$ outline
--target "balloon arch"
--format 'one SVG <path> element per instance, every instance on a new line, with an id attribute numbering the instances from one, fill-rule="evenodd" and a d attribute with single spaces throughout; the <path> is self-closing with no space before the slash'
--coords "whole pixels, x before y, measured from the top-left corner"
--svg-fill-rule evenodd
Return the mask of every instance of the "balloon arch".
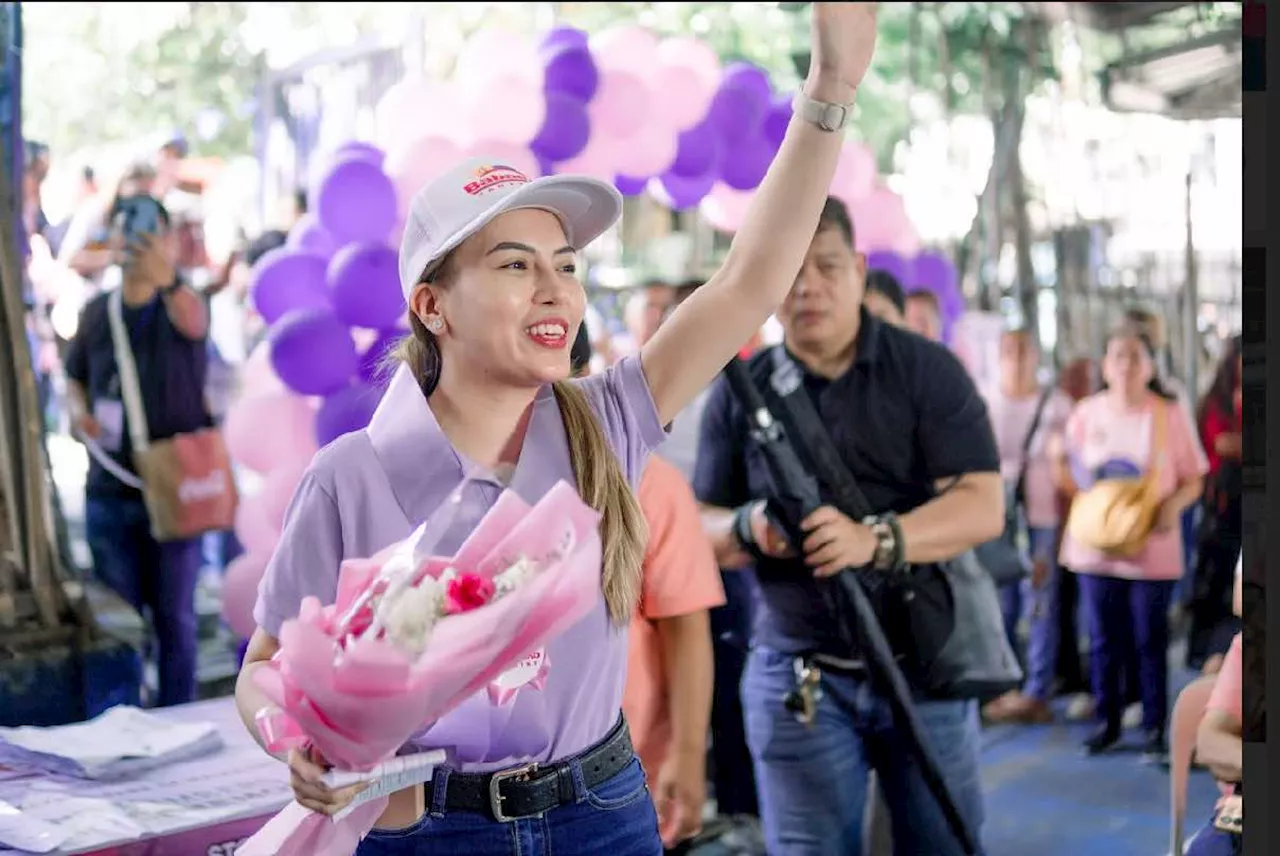
<path id="1" fill-rule="evenodd" d="M 252 270 L 251 299 L 269 328 L 266 340 L 245 364 L 242 394 L 229 411 L 225 432 L 233 460 L 262 477 L 262 489 L 243 500 L 237 531 L 248 552 L 228 570 L 224 614 L 237 633 L 251 631 L 252 593 L 281 532 L 286 505 L 315 449 L 366 425 L 381 396 L 378 368 L 401 335 L 406 308 L 398 285 L 396 244 L 411 195 L 458 160 L 471 154 L 497 158 L 531 175 L 581 173 L 610 181 L 626 196 L 647 194 L 676 211 L 696 210 L 719 231 L 735 232 L 782 141 L 791 116 L 791 93 L 778 92 L 766 72 L 747 62 L 725 65 L 705 42 L 689 36 L 660 38 L 642 27 L 621 26 L 592 35 L 562 26 L 537 39 L 495 30 L 481 31 L 464 46 L 451 81 L 406 78 L 387 91 L 376 111 L 377 143 L 348 142 L 311 168 L 310 211 L 292 231 L 286 246 L 264 256 Z M 890 268 L 907 287 L 933 287 L 949 317 L 957 313 L 954 268 L 937 253 L 914 257 L 920 246 L 900 196 L 883 184 L 867 146 L 851 140 L 843 148 L 831 192 L 849 206 L 860 250 L 871 253 L 870 265 Z"/>

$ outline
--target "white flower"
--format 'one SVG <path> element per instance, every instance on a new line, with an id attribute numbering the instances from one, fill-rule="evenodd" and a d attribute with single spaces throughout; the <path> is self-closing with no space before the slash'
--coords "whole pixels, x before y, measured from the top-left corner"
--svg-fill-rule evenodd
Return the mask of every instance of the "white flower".
<path id="1" fill-rule="evenodd" d="M 400 591 L 390 602 L 384 604 L 385 612 L 384 627 L 390 639 L 404 649 L 416 655 L 424 650 L 431 631 L 442 613 L 444 588 L 438 581 L 428 576 L 417 586 Z"/>
<path id="2" fill-rule="evenodd" d="M 536 563 L 524 556 L 514 562 L 505 570 L 494 577 L 495 591 L 495 597 L 500 597 L 521 586 L 540 570 Z"/>

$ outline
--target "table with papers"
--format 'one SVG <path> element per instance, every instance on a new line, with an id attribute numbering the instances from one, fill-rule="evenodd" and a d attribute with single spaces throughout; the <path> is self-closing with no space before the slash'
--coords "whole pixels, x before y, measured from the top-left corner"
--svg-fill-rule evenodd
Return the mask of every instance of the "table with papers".
<path id="1" fill-rule="evenodd" d="M 73 755 L 81 770 L 58 771 L 55 762 L 47 772 L 33 773 L 18 766 L 12 745 L 0 750 L 0 801 L 22 810 L 22 814 L 71 833 L 54 856 L 231 856 L 241 841 L 254 833 L 292 799 L 286 766 L 263 753 L 246 732 L 231 697 L 145 713 L 182 727 L 139 734 L 141 719 L 128 710 L 106 723 L 109 731 L 134 742 L 136 756 L 121 761 L 98 742 L 103 731 L 61 730 L 62 755 Z M 6 741 L 22 740 L 24 750 L 42 751 L 41 736 L 16 736 L 11 732 L 2 735 Z M 22 856 L 26 852 L 0 846 L 0 856 Z M 16 768 L 6 769 L 6 754 Z"/>

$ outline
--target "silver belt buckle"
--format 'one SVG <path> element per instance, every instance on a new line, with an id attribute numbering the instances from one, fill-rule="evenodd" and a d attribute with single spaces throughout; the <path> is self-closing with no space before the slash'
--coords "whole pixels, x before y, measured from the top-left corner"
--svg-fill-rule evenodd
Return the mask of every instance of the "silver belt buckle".
<path id="1" fill-rule="evenodd" d="M 535 772 L 538 768 L 537 763 L 531 763 L 513 769 L 495 772 L 491 774 L 488 788 L 490 806 L 494 819 L 501 824 L 517 820 L 520 816 L 506 816 L 502 810 L 502 803 L 505 798 L 500 791 L 502 783 L 509 780 L 518 780 Z"/>

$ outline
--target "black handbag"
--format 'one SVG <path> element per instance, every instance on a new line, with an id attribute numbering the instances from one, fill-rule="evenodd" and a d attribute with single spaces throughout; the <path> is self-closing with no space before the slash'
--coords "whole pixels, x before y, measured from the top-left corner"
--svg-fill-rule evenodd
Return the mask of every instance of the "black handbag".
<path id="1" fill-rule="evenodd" d="M 1029 525 L 1025 513 L 1025 484 L 1030 448 L 1041 423 L 1044 410 L 1054 390 L 1050 387 L 1044 390 L 1039 399 L 1028 431 L 1022 444 L 1020 470 L 1016 482 L 1006 487 L 1005 526 L 1002 536 L 975 547 L 974 552 L 979 562 L 998 586 L 1016 583 L 1031 574 Z"/>
<path id="2" fill-rule="evenodd" d="M 886 578 L 886 619 L 883 623 L 915 687 L 934 699 L 991 699 L 1022 685 L 1023 672 L 1005 634 L 1002 610 L 994 582 L 970 550 L 946 562 L 912 567 L 911 572 Z M 855 520 L 864 520 L 876 513 L 845 465 L 803 385 L 800 371 L 779 345 L 773 351 L 774 370 L 766 392 L 767 400 L 814 476 L 831 493 L 838 509 Z"/>

